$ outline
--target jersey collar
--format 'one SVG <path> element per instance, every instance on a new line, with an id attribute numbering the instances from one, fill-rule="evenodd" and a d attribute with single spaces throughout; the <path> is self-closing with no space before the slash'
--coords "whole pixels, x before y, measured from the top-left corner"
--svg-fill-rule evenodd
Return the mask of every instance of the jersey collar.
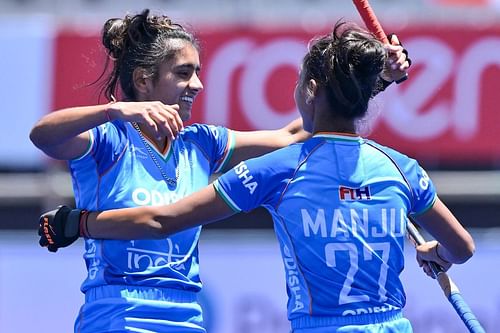
<path id="1" fill-rule="evenodd" d="M 350 133 L 338 132 L 318 132 L 313 135 L 313 137 L 325 138 L 323 139 L 325 139 L 337 141 L 358 142 L 362 140 L 362 138 L 358 135 Z"/>

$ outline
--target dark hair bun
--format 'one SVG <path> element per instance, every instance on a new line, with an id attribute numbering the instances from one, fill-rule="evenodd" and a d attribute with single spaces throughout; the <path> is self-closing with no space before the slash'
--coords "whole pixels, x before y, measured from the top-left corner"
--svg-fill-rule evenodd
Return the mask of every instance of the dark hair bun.
<path id="1" fill-rule="evenodd" d="M 106 21 L 103 28 L 102 35 L 102 43 L 106 48 L 108 53 L 112 58 L 116 59 L 120 58 L 121 53 L 124 48 L 125 41 L 127 33 L 128 21 L 118 18 L 113 18 Z"/>

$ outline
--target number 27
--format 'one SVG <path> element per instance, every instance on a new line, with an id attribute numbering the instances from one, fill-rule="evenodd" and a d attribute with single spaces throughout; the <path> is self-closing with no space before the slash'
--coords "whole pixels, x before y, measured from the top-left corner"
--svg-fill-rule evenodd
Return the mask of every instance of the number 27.
<path id="1" fill-rule="evenodd" d="M 325 245 L 325 251 L 326 263 L 328 267 L 336 267 L 336 252 L 343 251 L 348 251 L 350 265 L 342 288 L 339 294 L 339 305 L 357 302 L 369 301 L 369 295 L 349 295 L 354 281 L 354 277 L 359 268 L 358 263 L 359 258 L 357 246 L 353 243 L 329 243 Z M 372 252 L 373 251 L 381 251 L 383 263 L 381 266 L 378 280 L 379 290 L 378 288 L 379 301 L 384 301 L 387 299 L 385 286 L 387 275 L 387 263 L 389 258 L 390 244 L 386 242 L 381 243 L 366 243 L 363 249 L 363 260 L 373 260 Z M 372 251 L 369 251 L 368 246 Z"/>

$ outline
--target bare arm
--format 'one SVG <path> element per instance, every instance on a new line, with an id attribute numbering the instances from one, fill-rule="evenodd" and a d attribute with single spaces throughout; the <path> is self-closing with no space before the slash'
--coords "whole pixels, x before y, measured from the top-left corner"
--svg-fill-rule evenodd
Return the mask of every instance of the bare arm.
<path id="1" fill-rule="evenodd" d="M 82 155 L 88 147 L 89 139 L 88 130 L 107 121 L 105 111 L 108 105 L 97 105 L 95 106 L 74 107 L 52 112 L 40 119 L 31 130 L 30 137 L 33 144 L 49 156 L 57 159 L 68 160 Z"/>
<path id="2" fill-rule="evenodd" d="M 429 242 L 417 248 L 419 258 L 423 260 L 431 260 L 439 263 L 439 259 L 443 259 L 449 263 L 459 264 L 468 260 L 473 254 L 475 250 L 474 241 L 469 233 L 460 223 L 456 218 L 438 197 L 432 208 L 424 214 L 418 217 L 418 224 L 437 240 L 437 242 Z M 438 260 L 433 260 L 436 256 Z"/>
<path id="3" fill-rule="evenodd" d="M 234 151 L 226 168 L 230 168 L 236 165 L 241 161 L 251 158 L 256 157 L 287 146 L 294 143 L 301 142 L 311 137 L 311 134 L 305 131 L 302 126 L 302 118 L 297 118 L 281 129 L 273 130 L 266 130 L 243 132 L 239 131 L 235 131 L 235 144 Z"/>
<path id="4" fill-rule="evenodd" d="M 31 130 L 30 137 L 33 144 L 49 156 L 56 159 L 67 160 L 81 156 L 88 149 L 89 139 L 89 130 L 113 119 L 122 119 L 126 121 L 135 121 L 143 124 L 160 136 L 168 136 L 173 139 L 182 128 L 182 121 L 177 113 L 178 105 L 166 105 L 160 102 L 117 102 L 101 105 L 74 107 L 52 112 L 40 119 Z"/>
<path id="5" fill-rule="evenodd" d="M 92 238 L 123 239 L 140 239 L 163 238 L 168 235 L 193 227 L 223 219 L 236 213 L 223 200 L 216 192 L 212 184 L 188 196 L 175 203 L 164 206 L 149 206 L 111 210 L 100 212 L 92 212 L 89 216 L 87 222 L 87 229 Z"/>

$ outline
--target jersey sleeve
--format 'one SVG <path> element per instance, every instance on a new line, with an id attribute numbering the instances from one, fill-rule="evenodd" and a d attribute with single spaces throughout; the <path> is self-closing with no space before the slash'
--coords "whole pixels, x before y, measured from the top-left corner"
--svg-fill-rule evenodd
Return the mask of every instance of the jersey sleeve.
<path id="1" fill-rule="evenodd" d="M 432 207 L 437 197 L 436 189 L 432 181 L 425 170 L 421 167 L 417 161 L 395 150 L 368 140 L 367 142 L 381 151 L 389 158 L 396 167 L 408 186 L 410 191 L 409 196 L 411 206 L 408 213 L 414 215 L 419 215 L 424 213 Z"/>
<path id="2" fill-rule="evenodd" d="M 410 214 L 420 215 L 424 213 L 432 207 L 437 197 L 436 189 L 432 181 L 429 177 L 427 173 L 415 160 L 411 160 L 411 163 L 408 164 L 406 172 L 407 178 L 411 186 L 412 196 L 412 205 Z"/>
<path id="3" fill-rule="evenodd" d="M 421 167 L 417 161 L 393 150 L 387 150 L 392 159 L 395 162 L 410 190 L 410 195 L 411 205 L 409 213 L 415 215 L 419 215 L 425 212 L 432 207 L 437 197 L 435 186 L 425 170 Z"/>
<path id="4" fill-rule="evenodd" d="M 234 149 L 234 133 L 230 130 L 224 127 L 204 124 L 194 124 L 188 127 L 186 135 L 186 139 L 195 142 L 200 148 L 206 156 L 210 163 L 211 168 L 210 173 L 217 173 L 221 171 L 230 159 Z"/>
<path id="5" fill-rule="evenodd" d="M 76 165 L 82 163 L 90 159 L 96 163 L 98 173 L 101 175 L 107 171 L 120 157 L 127 146 L 126 128 L 124 123 L 116 121 L 117 122 L 109 122 L 98 126 L 90 130 L 89 133 L 90 138 L 88 148 L 83 155 L 71 161 L 70 164 Z"/>
<path id="6" fill-rule="evenodd" d="M 279 201 L 280 197 L 294 170 L 293 157 L 289 149 L 286 148 L 255 158 L 243 161 L 221 176 L 214 183 L 214 187 L 217 192 L 234 211 L 239 212 L 241 211 L 248 212 L 260 206 L 273 206 Z"/>

